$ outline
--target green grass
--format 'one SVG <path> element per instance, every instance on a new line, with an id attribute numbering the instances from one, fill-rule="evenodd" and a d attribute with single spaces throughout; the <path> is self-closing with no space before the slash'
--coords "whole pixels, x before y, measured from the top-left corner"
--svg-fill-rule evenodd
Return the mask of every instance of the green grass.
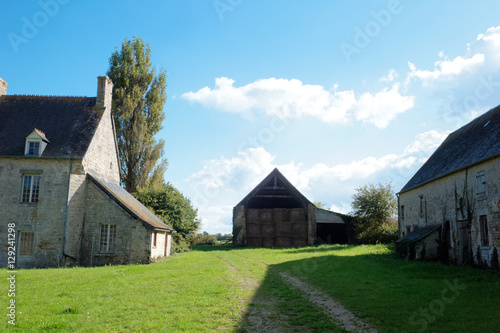
<path id="1" fill-rule="evenodd" d="M 19 270 L 16 276 L 16 327 L 7 324 L 8 282 L 5 278 L 0 279 L 0 306 L 4 311 L 0 331 L 39 332 L 207 332 L 211 331 L 232 332 L 246 332 L 250 326 L 247 310 L 260 305 L 255 303 L 256 299 L 273 299 L 277 313 L 287 318 L 290 326 L 318 332 L 342 332 L 323 313 L 307 302 L 298 291 L 283 283 L 276 270 L 290 273 L 311 284 L 340 301 L 358 316 L 373 323 L 380 332 L 498 332 L 500 327 L 500 278 L 498 274 L 464 267 L 443 266 L 437 263 L 409 262 L 395 258 L 392 247 L 379 246 L 328 246 L 282 249 L 233 249 L 227 246 L 197 247 L 193 252 L 172 257 L 163 262 L 149 265 L 113 266 L 95 268 L 45 269 Z M 3 276 L 7 277 L 9 271 L 3 270 Z M 449 291 L 454 284 L 456 291 Z"/>

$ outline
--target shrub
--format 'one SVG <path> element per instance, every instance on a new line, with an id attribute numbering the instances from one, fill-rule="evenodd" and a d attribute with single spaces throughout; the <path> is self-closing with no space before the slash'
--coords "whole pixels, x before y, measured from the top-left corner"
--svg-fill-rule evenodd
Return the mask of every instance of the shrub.
<path id="1" fill-rule="evenodd" d="M 197 233 L 199 234 L 192 235 L 189 240 L 191 246 L 194 245 L 214 245 L 218 244 L 216 239 L 213 235 L 209 235 L 208 233 Z"/>

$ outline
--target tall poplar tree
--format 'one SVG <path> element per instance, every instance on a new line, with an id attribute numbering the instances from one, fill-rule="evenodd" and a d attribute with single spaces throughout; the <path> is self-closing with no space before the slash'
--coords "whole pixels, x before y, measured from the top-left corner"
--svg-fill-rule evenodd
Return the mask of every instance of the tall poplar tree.
<path id="1" fill-rule="evenodd" d="M 163 109 L 166 98 L 166 71 L 162 68 L 157 75 L 150 58 L 151 52 L 150 47 L 140 38 L 134 36 L 133 40 L 125 39 L 119 52 L 117 47 L 109 59 L 108 76 L 114 84 L 112 108 L 115 124 L 122 173 L 121 182 L 129 192 L 134 193 L 139 189 L 154 185 L 163 184 L 163 175 L 167 167 L 167 160 L 163 157 L 164 140 L 157 141 L 154 136 L 162 129 L 162 122 L 165 117 Z"/>

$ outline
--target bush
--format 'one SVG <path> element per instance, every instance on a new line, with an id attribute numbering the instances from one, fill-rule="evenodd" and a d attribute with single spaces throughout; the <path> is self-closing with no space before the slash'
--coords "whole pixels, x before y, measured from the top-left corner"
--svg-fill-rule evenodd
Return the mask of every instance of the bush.
<path id="1" fill-rule="evenodd" d="M 376 244 L 380 243 L 385 244 L 395 242 L 398 238 L 398 225 L 396 220 L 391 220 L 380 225 L 376 225 L 368 227 L 358 233 L 357 238 L 358 242 L 364 244 Z"/>
<path id="2" fill-rule="evenodd" d="M 208 233 L 199 233 L 191 236 L 189 241 L 191 246 L 196 245 L 214 245 L 218 244 L 216 239 L 213 235 L 209 235 Z"/>
<path id="3" fill-rule="evenodd" d="M 186 252 L 190 251 L 190 245 L 188 241 L 184 238 L 184 236 L 178 233 L 174 233 L 176 234 L 173 234 L 173 242 L 172 249 L 174 253 L 179 253 Z"/>

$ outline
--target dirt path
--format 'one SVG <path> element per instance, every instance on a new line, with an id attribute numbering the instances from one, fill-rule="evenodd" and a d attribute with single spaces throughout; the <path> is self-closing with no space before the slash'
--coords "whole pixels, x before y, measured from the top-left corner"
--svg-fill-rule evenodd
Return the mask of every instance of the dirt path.
<path id="1" fill-rule="evenodd" d="M 279 311 L 276 300 L 268 295 L 260 295 L 256 292 L 259 286 L 259 282 L 244 275 L 226 259 L 218 256 L 235 274 L 238 281 L 242 289 L 254 295 L 253 299 L 239 299 L 242 303 L 246 304 L 244 321 L 241 324 L 241 330 L 245 332 L 267 333 L 296 332 L 310 332 L 310 329 L 304 326 L 290 325 L 288 316 Z M 300 290 L 302 294 L 310 303 L 330 317 L 335 324 L 349 332 L 364 333 L 377 333 L 377 331 L 368 324 L 358 318 L 341 304 L 333 299 L 328 295 L 321 292 L 307 283 L 287 273 L 278 270 L 263 263 L 258 263 L 276 271 L 286 283 L 291 287 Z"/>
<path id="2" fill-rule="evenodd" d="M 320 309 L 326 314 L 330 316 L 336 324 L 350 332 L 356 332 L 377 333 L 377 331 L 369 325 L 358 318 L 341 304 L 333 299 L 329 296 L 319 291 L 310 285 L 289 274 L 279 271 L 278 272 L 285 281 L 292 286 L 298 289 L 302 292 L 304 297 L 308 299 L 313 304 Z"/>
<path id="3" fill-rule="evenodd" d="M 245 332 L 260 333 L 281 333 L 288 332 L 292 333 L 311 332 L 308 328 L 300 326 L 294 326 L 290 325 L 288 316 L 282 314 L 279 310 L 275 299 L 271 297 L 266 297 L 254 296 L 251 300 L 239 299 L 242 303 L 246 304 L 244 321 L 241 324 L 241 331 Z M 248 291 L 254 295 L 260 285 L 257 280 L 242 275 L 240 271 L 224 258 L 217 256 L 222 261 L 234 272 L 239 283 L 242 289 Z"/>

